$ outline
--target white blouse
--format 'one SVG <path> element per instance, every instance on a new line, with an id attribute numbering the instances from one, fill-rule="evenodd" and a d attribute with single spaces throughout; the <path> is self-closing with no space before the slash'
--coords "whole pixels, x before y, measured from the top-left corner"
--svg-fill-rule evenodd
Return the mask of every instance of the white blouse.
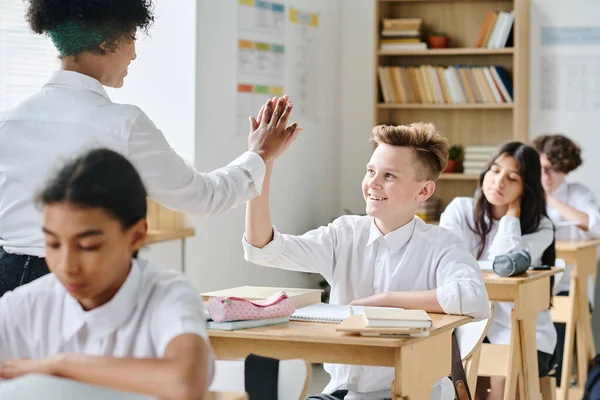
<path id="1" fill-rule="evenodd" d="M 62 70 L 56 71 L 48 83 L 37 93 L 13 109 L 0 114 L 0 244 L 7 252 L 44 257 L 44 240 L 41 229 L 42 221 L 41 211 L 34 202 L 34 196 L 51 176 L 66 162 L 88 150 L 96 148 L 107 148 L 121 153 L 131 161 L 140 174 L 151 198 L 172 209 L 205 216 L 215 215 L 242 204 L 261 192 L 266 167 L 261 157 L 252 152 L 246 152 L 227 166 L 208 173 L 200 173 L 174 152 L 161 132 L 138 107 L 113 103 L 99 81 L 86 75 Z"/>
<path id="2" fill-rule="evenodd" d="M 551 194 L 558 200 L 584 213 L 588 214 L 589 218 L 588 226 L 588 230 L 585 231 L 576 226 L 570 225 L 565 226 L 567 221 L 555 208 L 547 205 L 547 214 L 555 225 L 555 236 L 556 240 L 575 241 L 580 241 L 596 239 L 600 238 L 600 210 L 598 206 L 594 195 L 590 189 L 579 183 L 570 183 L 565 181 Z M 570 276 L 572 267 L 567 265 L 567 270 L 553 292 L 557 293 L 570 290 Z M 591 304 L 594 305 L 594 282 L 591 276 L 588 285 L 588 296 Z"/>
<path id="3" fill-rule="evenodd" d="M 498 221 L 493 221 L 491 230 L 488 235 L 486 245 L 482 255 L 478 260 L 485 261 L 492 261 L 495 256 L 507 253 L 512 250 L 523 249 L 530 253 L 533 265 L 541 264 L 541 259 L 544 252 L 551 244 L 553 240 L 553 228 L 552 223 L 548 218 L 542 217 L 538 231 L 525 235 L 521 234 L 520 220 L 514 217 L 504 216 Z M 447 207 L 441 216 L 440 226 L 455 232 L 463 238 L 470 252 L 476 256 L 480 238 L 471 229 L 474 225 L 474 200 L 470 198 L 455 198 Z M 495 304 L 493 318 L 487 334 L 489 341 L 494 344 L 510 344 L 511 313 L 515 303 L 499 302 Z M 550 354 L 554 352 L 557 340 L 557 334 L 551 319 L 550 310 L 545 310 L 539 313 L 536 324 L 536 341 L 538 350 Z"/>
<path id="4" fill-rule="evenodd" d="M 39 359 L 63 353 L 72 353 L 99 356 L 149 358 L 162 358 L 169 343 L 175 338 L 183 334 L 194 334 L 200 336 L 208 343 L 203 301 L 190 282 L 178 272 L 153 265 L 143 260 L 134 260 L 129 274 L 121 288 L 108 303 L 86 312 L 52 273 L 7 293 L 0 298 L 0 364 L 10 358 L 30 358 Z M 211 378 L 213 368 L 212 364 L 207 372 Z"/>
<path id="5" fill-rule="evenodd" d="M 477 319 L 487 318 L 489 314 L 489 302 L 483 279 L 476 260 L 466 249 L 460 237 L 436 226 L 425 224 L 419 217 L 383 237 L 371 216 L 342 216 L 330 224 L 308 232 L 300 236 L 281 234 L 275 230 L 274 240 L 261 249 L 253 247 L 244 238 L 243 243 L 246 260 L 256 264 L 290 270 L 322 274 L 331 286 L 330 304 L 348 304 L 354 300 L 380 293 L 398 291 L 420 291 L 436 289 L 437 299 L 445 312 L 449 314 L 469 315 Z M 389 397 L 389 390 L 393 377 L 393 369 L 386 367 L 369 367 L 326 363 L 325 368 L 332 378 L 325 391 L 330 393 L 338 389 L 346 389 L 350 391 L 348 399 L 365 399 Z"/>

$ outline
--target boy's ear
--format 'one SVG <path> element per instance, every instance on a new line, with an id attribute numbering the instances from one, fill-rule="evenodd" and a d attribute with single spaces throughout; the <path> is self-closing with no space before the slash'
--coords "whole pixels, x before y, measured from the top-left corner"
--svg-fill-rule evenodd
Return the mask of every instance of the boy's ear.
<path id="1" fill-rule="evenodd" d="M 147 237 L 148 224 L 146 219 L 141 219 L 129 229 L 132 234 L 131 239 L 132 252 L 139 251 L 144 245 L 146 241 Z"/>
<path id="2" fill-rule="evenodd" d="M 433 194 L 435 190 L 436 186 L 435 182 L 430 180 L 426 180 L 428 181 L 425 181 L 418 195 L 417 194 L 417 199 L 420 203 L 430 198 Z"/>

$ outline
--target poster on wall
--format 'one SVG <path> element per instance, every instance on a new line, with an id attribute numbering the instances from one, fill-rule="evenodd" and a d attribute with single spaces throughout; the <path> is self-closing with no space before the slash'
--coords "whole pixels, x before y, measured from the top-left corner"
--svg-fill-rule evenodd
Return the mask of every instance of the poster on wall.
<path id="1" fill-rule="evenodd" d="M 544 111 L 593 112 L 600 112 L 600 54 L 589 51 L 588 46 L 600 46 L 600 27 L 562 27 L 546 26 L 541 28 L 540 57 L 540 108 Z"/>
<path id="2" fill-rule="evenodd" d="M 289 11 L 288 39 L 287 46 L 289 50 L 287 54 L 288 76 L 288 93 L 293 94 L 294 114 L 303 120 L 319 121 L 318 92 L 318 56 L 319 14 L 306 11 L 291 7 Z"/>
<path id="3" fill-rule="evenodd" d="M 282 1 L 239 0 L 238 10 L 237 84 L 236 103 L 237 131 L 238 135 L 246 135 L 249 131 L 248 116 L 256 116 L 258 111 L 269 97 L 284 95 L 285 65 L 285 58 L 286 50 L 284 42 L 285 38 L 286 7 Z"/>

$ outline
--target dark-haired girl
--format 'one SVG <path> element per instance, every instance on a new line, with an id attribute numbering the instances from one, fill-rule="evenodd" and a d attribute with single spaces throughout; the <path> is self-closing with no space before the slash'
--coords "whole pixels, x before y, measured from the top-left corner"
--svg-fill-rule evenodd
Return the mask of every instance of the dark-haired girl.
<path id="1" fill-rule="evenodd" d="M 92 151 L 64 167 L 46 186 L 39 197 L 43 210 L 43 231 L 45 236 L 46 258 L 51 273 L 4 295 L 0 300 L 0 379 L 9 379 L 30 373 L 43 373 L 122 390 L 148 394 L 163 399 L 202 399 L 212 378 L 213 358 L 208 342 L 202 301 L 193 287 L 182 275 L 168 268 L 159 267 L 134 257 L 146 239 L 146 192 L 139 176 L 130 162 L 116 152 L 101 149 Z"/>
<path id="2" fill-rule="evenodd" d="M 218 214 L 244 203 L 260 193 L 265 172 L 265 163 L 274 158 L 284 147 L 296 130 L 296 125 L 286 126 L 291 107 L 286 97 L 268 100 L 260 113 L 259 122 L 251 117 L 252 129 L 249 139 L 249 150 L 227 166 L 209 173 L 200 173 L 175 153 L 161 132 L 144 112 L 135 106 L 112 103 L 103 86 L 121 88 L 130 63 L 136 59 L 135 42 L 137 31 L 147 31 L 153 20 L 152 0 L 27 0 L 27 19 L 33 32 L 50 36 L 60 55 L 62 66 L 40 91 L 0 116 L 0 294 L 48 273 L 44 257 L 44 241 L 39 226 L 43 217 L 32 201 L 32 195 L 64 160 L 93 148 L 109 148 L 126 156 L 136 167 L 154 200 L 172 209 L 205 216 Z M 225 132 L 212 132 L 219 136 Z"/>
<path id="3" fill-rule="evenodd" d="M 502 146 L 481 175 L 476 198 L 457 198 L 452 201 L 441 216 L 440 225 L 455 232 L 463 237 L 470 251 L 481 261 L 493 260 L 495 256 L 507 253 L 512 250 L 523 249 L 530 253 L 533 265 L 543 264 L 553 266 L 555 261 L 554 236 L 553 225 L 546 215 L 544 193 L 541 183 L 541 168 L 537 152 L 531 147 L 519 142 L 511 142 Z M 556 331 L 552 323 L 550 311 L 546 309 L 538 315 L 536 326 L 536 340 L 538 352 L 538 367 L 540 376 L 546 376 L 555 365 Z M 514 303 L 496 303 L 494 314 L 486 339 L 493 344 L 509 345 L 511 333 L 511 313 Z M 490 381 L 491 389 L 488 399 L 502 399 L 504 394 L 504 378 L 494 377 Z M 480 380 L 477 389 L 480 398 L 485 398 L 487 380 Z"/>

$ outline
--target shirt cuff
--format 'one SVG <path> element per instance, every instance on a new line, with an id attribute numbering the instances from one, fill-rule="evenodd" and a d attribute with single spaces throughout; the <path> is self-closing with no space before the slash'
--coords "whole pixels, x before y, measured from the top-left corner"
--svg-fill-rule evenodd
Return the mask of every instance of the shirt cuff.
<path id="1" fill-rule="evenodd" d="M 263 181 L 265 176 L 266 170 L 266 166 L 262 158 L 256 153 L 249 151 L 247 151 L 240 156 L 229 164 L 229 166 L 237 166 L 247 171 L 252 179 L 258 196 L 262 191 Z"/>
<path id="2" fill-rule="evenodd" d="M 282 236 L 273 225 L 273 229 L 274 235 L 273 240 L 266 245 L 262 248 L 255 247 L 247 241 L 244 234 L 242 241 L 244 252 L 245 260 L 249 262 L 258 263 L 277 257 L 280 253 L 282 249 L 283 243 Z"/>
<path id="3" fill-rule="evenodd" d="M 521 236 L 522 235 L 521 231 L 520 220 L 516 217 L 505 215 L 500 219 L 498 233 Z"/>

